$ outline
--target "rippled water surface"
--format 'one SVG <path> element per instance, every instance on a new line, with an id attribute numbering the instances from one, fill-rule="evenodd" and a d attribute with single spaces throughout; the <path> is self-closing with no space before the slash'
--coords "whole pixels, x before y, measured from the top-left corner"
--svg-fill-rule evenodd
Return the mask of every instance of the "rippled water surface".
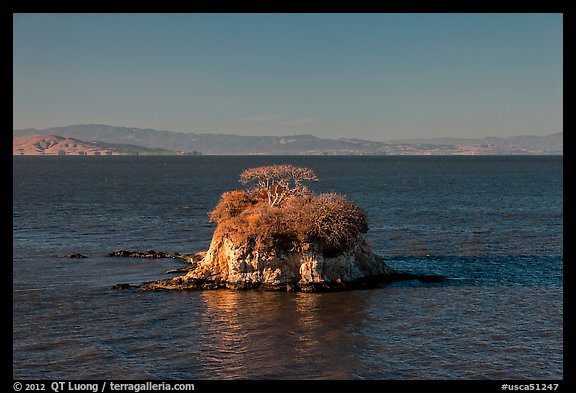
<path id="1" fill-rule="evenodd" d="M 562 157 L 199 157 L 14 157 L 13 168 L 13 378 L 23 379 L 525 379 L 561 379 L 563 347 Z M 182 265 L 170 259 L 150 260 L 105 257 L 108 252 L 118 249 L 194 252 L 207 250 L 214 227 L 206 217 L 224 191 L 240 187 L 237 176 L 244 168 L 279 162 L 310 166 L 322 179 L 311 187 L 317 192 L 334 191 L 346 194 L 368 213 L 370 229 L 366 237 L 372 248 L 394 267 L 405 271 L 446 275 L 444 283 L 401 282 L 369 290 L 315 294 L 252 291 L 154 292 L 110 289 L 114 283 L 135 283 L 166 277 L 165 271 Z M 85 259 L 62 258 L 72 252 L 89 256 Z"/>

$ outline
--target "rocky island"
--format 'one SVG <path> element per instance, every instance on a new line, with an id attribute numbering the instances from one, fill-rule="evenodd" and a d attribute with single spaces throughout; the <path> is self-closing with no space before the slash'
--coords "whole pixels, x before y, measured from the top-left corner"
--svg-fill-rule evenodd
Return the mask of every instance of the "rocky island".
<path id="1" fill-rule="evenodd" d="M 240 177 L 241 183 L 248 185 L 248 189 L 225 192 L 214 210 L 208 214 L 217 225 L 208 251 L 185 257 L 191 266 L 185 275 L 144 283 L 139 287 L 144 290 L 190 290 L 223 288 L 313 292 L 352 289 L 372 286 L 382 282 L 410 279 L 434 281 L 438 278 L 427 276 L 417 276 L 396 271 L 387 265 L 384 260 L 373 252 L 362 236 L 368 229 L 366 214 L 355 204 L 344 196 L 334 193 L 315 195 L 303 183 L 318 180 L 318 176 L 311 169 L 289 165 L 271 165 L 245 170 Z"/>

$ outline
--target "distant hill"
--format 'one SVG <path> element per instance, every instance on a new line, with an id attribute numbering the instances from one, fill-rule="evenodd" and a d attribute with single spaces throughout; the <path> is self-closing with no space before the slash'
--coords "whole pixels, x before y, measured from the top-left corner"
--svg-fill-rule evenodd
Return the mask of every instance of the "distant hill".
<path id="1" fill-rule="evenodd" d="M 14 130 L 14 136 L 21 136 L 38 134 L 61 135 L 87 141 L 105 141 L 111 143 L 134 144 L 154 148 L 161 148 L 174 151 L 192 152 L 197 151 L 206 154 L 226 155 L 249 154 L 321 154 L 325 152 L 335 154 L 361 154 L 367 151 L 377 152 L 382 144 L 377 142 L 362 141 L 362 143 L 341 140 L 323 139 L 308 135 L 299 135 L 287 137 L 261 136 L 244 136 L 229 134 L 198 134 L 135 128 L 118 127 L 103 125 L 76 125 L 71 126 L 51 128 L 42 130 L 32 129 Z"/>
<path id="2" fill-rule="evenodd" d="M 88 142 L 73 138 L 54 135 L 31 135 L 13 138 L 13 155 L 131 155 L 152 154 L 156 155 L 163 154 L 176 154 L 165 149 L 151 148 L 128 144 L 117 144 L 94 141 Z"/>
<path id="3" fill-rule="evenodd" d="M 533 149 L 540 149 L 552 152 L 563 152 L 563 133 L 559 132 L 545 136 L 514 136 L 505 138 L 499 137 L 489 137 L 473 139 L 471 138 L 438 138 L 394 140 L 389 141 L 386 143 L 399 144 L 419 144 L 452 145 L 458 146 L 469 145 L 475 145 L 482 146 L 489 145 L 501 147 Z"/>
<path id="4" fill-rule="evenodd" d="M 252 154 L 271 155 L 452 155 L 517 154 L 563 154 L 563 132 L 545 136 L 521 136 L 505 138 L 491 137 L 476 139 L 439 138 L 427 139 L 413 139 L 379 142 L 357 139 L 331 139 L 319 138 L 311 135 L 275 136 L 245 136 L 230 134 L 199 134 L 112 126 L 108 125 L 91 124 L 58 127 L 41 130 L 33 129 L 13 130 L 13 137 L 35 135 L 58 135 L 90 142 L 102 141 L 106 143 L 137 145 L 152 149 L 161 149 L 176 152 L 211 154 L 218 155 L 248 155 Z"/>

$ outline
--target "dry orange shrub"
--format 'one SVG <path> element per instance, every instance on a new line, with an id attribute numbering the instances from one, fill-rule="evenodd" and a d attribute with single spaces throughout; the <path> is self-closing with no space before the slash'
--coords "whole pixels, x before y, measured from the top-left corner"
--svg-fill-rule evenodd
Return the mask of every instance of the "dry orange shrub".
<path id="1" fill-rule="evenodd" d="M 218 224 L 214 236 L 227 236 L 237 244 L 247 242 L 260 250 L 297 248 L 299 244 L 315 242 L 321 246 L 326 256 L 334 256 L 351 248 L 368 229 L 367 218 L 363 210 L 344 196 L 334 193 L 314 195 L 308 192 L 285 198 L 282 203 L 271 207 L 266 193 L 253 189 L 249 191 L 237 190 L 224 193 L 215 209 L 209 213 L 210 220 Z"/>

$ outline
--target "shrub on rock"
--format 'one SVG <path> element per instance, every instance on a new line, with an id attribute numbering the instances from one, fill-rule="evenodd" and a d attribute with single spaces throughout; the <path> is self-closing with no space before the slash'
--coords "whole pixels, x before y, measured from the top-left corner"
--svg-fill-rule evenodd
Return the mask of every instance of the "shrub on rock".
<path id="1" fill-rule="evenodd" d="M 368 229 L 367 218 L 363 210 L 343 195 L 332 193 L 314 195 L 301 183 L 305 179 L 310 180 L 318 178 L 311 169 L 283 165 L 254 168 L 243 172 L 241 178 L 244 183 L 249 179 L 256 179 L 257 186 L 247 190 L 235 190 L 224 193 L 215 209 L 209 213 L 210 220 L 218 225 L 214 236 L 227 236 L 235 243 L 250 242 L 258 249 L 296 247 L 303 243 L 319 243 L 327 254 L 336 255 L 350 249 Z M 281 176 L 292 176 L 287 179 Z"/>

